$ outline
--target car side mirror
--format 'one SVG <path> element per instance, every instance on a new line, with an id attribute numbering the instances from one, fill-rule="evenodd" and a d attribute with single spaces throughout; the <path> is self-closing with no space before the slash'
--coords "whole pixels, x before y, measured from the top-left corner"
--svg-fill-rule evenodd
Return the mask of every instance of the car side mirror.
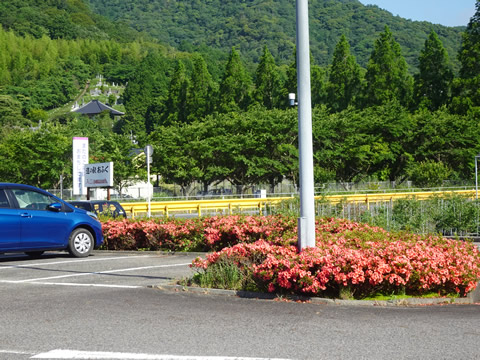
<path id="1" fill-rule="evenodd" d="M 48 205 L 47 209 L 50 211 L 59 212 L 62 210 L 62 204 L 60 203 L 53 203 L 49 205 Z"/>

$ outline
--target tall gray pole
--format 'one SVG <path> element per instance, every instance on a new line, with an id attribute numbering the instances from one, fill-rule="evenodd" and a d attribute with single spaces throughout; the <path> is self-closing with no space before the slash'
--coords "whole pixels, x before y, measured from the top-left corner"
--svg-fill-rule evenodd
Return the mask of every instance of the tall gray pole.
<path id="1" fill-rule="evenodd" d="M 300 250 L 309 247 L 315 247 L 315 217 L 314 194 L 313 160 L 312 127 L 311 92 L 310 77 L 310 60 L 309 37 L 308 4 L 308 0 L 296 0 L 296 20 L 297 42 L 297 77 L 298 99 L 299 146 L 300 184 L 300 217 L 298 223 L 298 246 Z"/>

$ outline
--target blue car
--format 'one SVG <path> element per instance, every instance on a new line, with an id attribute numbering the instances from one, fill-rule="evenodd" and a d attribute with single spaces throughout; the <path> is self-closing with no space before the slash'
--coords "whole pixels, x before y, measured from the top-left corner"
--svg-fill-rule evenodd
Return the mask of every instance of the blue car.
<path id="1" fill-rule="evenodd" d="M 8 183 L 0 183 L 0 253 L 13 252 L 24 252 L 31 257 L 39 257 L 46 250 L 66 250 L 74 257 L 87 257 L 93 249 L 99 247 L 103 242 L 103 237 L 101 225 L 95 214 L 75 207 L 67 203 L 55 196 L 41 189 L 27 185 Z"/>

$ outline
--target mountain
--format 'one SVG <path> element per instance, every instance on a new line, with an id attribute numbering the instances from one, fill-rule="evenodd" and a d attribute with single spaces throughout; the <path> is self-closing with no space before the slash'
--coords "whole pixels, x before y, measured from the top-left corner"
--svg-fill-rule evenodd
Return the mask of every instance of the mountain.
<path id="1" fill-rule="evenodd" d="M 74 39 L 108 39 L 122 42 L 131 41 L 141 36 L 134 29 L 120 22 L 113 22 L 91 11 L 87 3 L 83 0 L 1 0 L 0 5 L 0 23 L 5 30 L 10 30 L 18 35 L 39 38 L 46 36 L 52 39 L 60 38 L 69 40 Z"/>
<path id="2" fill-rule="evenodd" d="M 267 45 L 279 64 L 286 64 L 292 61 L 295 44 L 295 1 L 286 0 L 95 0 L 87 0 L 93 11 L 115 21 L 122 21 L 138 31 L 148 33 L 161 42 L 167 43 L 183 51 L 220 51 L 227 54 L 233 45 L 239 50 L 247 63 L 258 63 L 264 45 Z M 347 36 L 354 54 L 361 65 L 365 67 L 379 33 L 388 25 L 400 45 L 411 71 L 415 73 L 419 54 L 429 33 L 433 29 L 438 35 L 448 52 L 455 68 L 459 68 L 456 57 L 461 41 L 462 26 L 454 28 L 403 19 L 375 6 L 365 6 L 357 0 L 309 0 L 311 52 L 316 63 L 320 65 L 330 64 L 335 46 L 342 34 Z"/>

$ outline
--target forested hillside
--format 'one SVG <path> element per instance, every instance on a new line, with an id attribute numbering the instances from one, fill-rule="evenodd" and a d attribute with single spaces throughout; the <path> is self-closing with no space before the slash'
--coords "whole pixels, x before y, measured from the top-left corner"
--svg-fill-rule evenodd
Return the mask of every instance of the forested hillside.
<path id="1" fill-rule="evenodd" d="M 124 42 L 133 40 L 139 36 L 137 32 L 127 25 L 118 22 L 114 23 L 92 12 L 86 2 L 82 0 L 8 0 L 0 2 L 0 22 L 5 30 L 13 30 L 16 34 L 25 36 L 30 35 L 35 38 L 40 38 L 43 36 L 47 36 L 52 39 L 113 39 Z"/>
<path id="2" fill-rule="evenodd" d="M 287 0 L 138 0 L 88 0 L 94 11 L 111 19 L 123 21 L 139 31 L 147 32 L 160 41 L 186 51 L 199 51 L 212 58 L 228 52 L 233 45 L 240 51 L 247 64 L 258 63 L 261 55 L 263 46 L 267 45 L 279 65 L 290 61 L 295 45 L 295 1 Z M 392 30 L 412 71 L 418 66 L 418 54 L 431 29 L 437 33 L 457 67 L 455 56 L 460 44 L 460 29 L 446 27 L 425 22 L 413 22 L 396 16 L 375 6 L 365 6 L 356 0 L 309 0 L 311 49 L 316 64 L 325 66 L 330 62 L 334 49 L 342 34 L 346 36 L 360 65 L 366 66 L 376 38 L 386 25 Z"/>

